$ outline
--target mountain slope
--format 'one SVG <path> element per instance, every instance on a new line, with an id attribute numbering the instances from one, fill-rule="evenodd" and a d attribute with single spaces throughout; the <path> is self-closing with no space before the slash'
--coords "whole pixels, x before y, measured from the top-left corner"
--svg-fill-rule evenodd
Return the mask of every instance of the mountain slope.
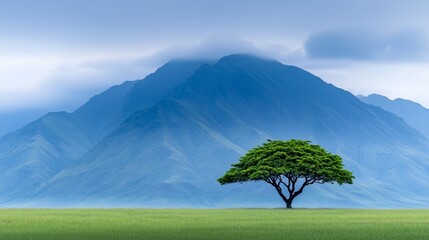
<path id="1" fill-rule="evenodd" d="M 40 109 L 24 109 L 26 110 L 22 110 L 10 111 L 0 112 L 0 137 L 4 136 L 6 134 L 16 130 L 29 123 L 39 118 L 44 115 L 47 111 Z"/>
<path id="2" fill-rule="evenodd" d="M 66 166 L 70 164 L 71 160 L 81 156 L 92 147 L 92 145 L 83 130 L 74 121 L 70 114 L 63 112 L 48 114 L 17 131 L 6 135 L 0 139 L 0 165 L 1 167 L 0 178 L 4 180 L 0 182 L 0 189 L 2 194 L 1 198 L 12 198 L 32 190 L 61 170 Z"/>
<path id="3" fill-rule="evenodd" d="M 50 113 L 20 129 L 0 138 L 0 179 L 8 179 L 0 184 L 0 202 L 27 196 L 38 186 L 88 151 L 105 136 L 113 131 L 128 117 L 135 111 L 152 106 L 176 87 L 185 81 L 187 76 L 206 61 L 194 60 L 178 60 L 169 62 L 143 80 L 125 82 L 121 85 L 115 86 L 92 98 L 85 104 L 72 113 L 61 112 L 57 113 Z"/>
<path id="4" fill-rule="evenodd" d="M 417 130 L 428 138 L 429 138 L 429 123 L 428 125 L 429 117 L 429 109 L 428 109 L 417 103 L 410 101 L 411 100 L 399 99 L 391 100 L 381 95 L 375 94 L 371 94 L 366 97 L 361 95 L 358 96 L 359 99 L 366 103 L 374 105 L 382 108 L 390 112 L 394 113 L 405 120 L 409 125 Z"/>
<path id="5" fill-rule="evenodd" d="M 203 65 L 183 84 L 151 108 L 134 113 L 115 131 L 104 139 L 74 164 L 61 172 L 38 189 L 35 198 L 38 202 L 60 203 L 67 206 L 160 206 L 164 207 L 193 206 L 281 206 L 279 200 L 270 188 L 260 184 L 249 184 L 220 187 L 215 180 L 247 150 L 267 139 L 285 139 L 294 138 L 309 139 L 344 157 L 345 165 L 355 173 L 356 179 L 354 186 L 337 187 L 333 186 L 312 186 L 298 202 L 313 206 L 383 207 L 394 206 L 428 206 L 429 189 L 426 184 L 429 180 L 426 174 L 429 170 L 429 150 L 427 140 L 398 117 L 379 108 L 365 104 L 348 92 L 337 88 L 298 68 L 246 55 L 232 55 L 221 59 L 214 65 Z"/>
<path id="6" fill-rule="evenodd" d="M 209 61 L 197 60 L 175 60 L 169 62 L 142 80 L 136 81 L 129 81 L 117 86 L 115 86 L 100 94 L 93 97 L 85 104 L 72 113 L 74 117 L 83 127 L 94 143 L 96 143 L 114 130 L 127 118 L 134 112 L 154 105 L 176 87 L 181 84 L 201 65 Z"/>

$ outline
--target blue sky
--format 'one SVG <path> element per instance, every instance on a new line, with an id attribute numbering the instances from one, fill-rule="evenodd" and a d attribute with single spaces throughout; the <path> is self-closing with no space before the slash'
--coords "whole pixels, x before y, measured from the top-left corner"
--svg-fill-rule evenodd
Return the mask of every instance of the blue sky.
<path id="1" fill-rule="evenodd" d="M 82 104 L 91 96 L 110 86 L 127 80 L 140 79 L 170 59 L 184 57 L 215 57 L 238 52 L 247 52 L 273 57 L 286 64 L 297 65 L 321 77 L 325 80 L 356 94 L 380 93 L 391 98 L 408 98 L 429 107 L 429 37 L 429 1 L 394 1 L 292 0 L 278 1 L 220 0 L 212 1 L 182 0 L 160 0 L 154 1 L 132 0 L 43 0 L 39 1 L 27 0 L 2 1 L 0 11 L 0 113 L 32 109 L 45 109 L 50 111 L 65 110 L 70 111 Z"/>

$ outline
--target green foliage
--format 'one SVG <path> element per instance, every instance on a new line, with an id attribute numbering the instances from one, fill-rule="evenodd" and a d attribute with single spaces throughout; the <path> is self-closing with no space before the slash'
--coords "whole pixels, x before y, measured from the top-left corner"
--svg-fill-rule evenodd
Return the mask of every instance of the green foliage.
<path id="1" fill-rule="evenodd" d="M 279 240 L 283 239 L 306 240 L 326 240 L 337 239 L 358 240 L 362 239 L 387 240 L 429 239 L 429 210 L 393 210 L 303 209 L 288 211 L 277 209 L 1 209 L 0 214 L 0 240 L 16 240 L 20 239 L 45 240 L 58 239 L 67 240 L 98 239 L 102 240 L 125 239 L 129 240 L 138 239 L 173 239 L 177 240 L 194 239 L 252 240 L 261 239 Z"/>
<path id="2" fill-rule="evenodd" d="M 241 157 L 238 163 L 232 165 L 232 168 L 225 173 L 226 174 L 217 180 L 222 184 L 252 181 L 264 181 L 274 186 L 279 194 L 288 206 L 286 207 L 291 207 L 292 200 L 303 191 L 304 187 L 316 183 L 332 183 L 336 182 L 340 185 L 346 183 L 351 185 L 354 177 L 351 172 L 345 169 L 340 156 L 329 153 L 324 149 L 318 145 L 313 145 L 310 141 L 298 140 L 293 139 L 288 141 L 273 141 L 269 140 L 262 145 L 254 148 Z M 289 194 L 284 195 L 283 188 L 287 189 Z M 296 185 L 302 182 L 300 186 Z"/>

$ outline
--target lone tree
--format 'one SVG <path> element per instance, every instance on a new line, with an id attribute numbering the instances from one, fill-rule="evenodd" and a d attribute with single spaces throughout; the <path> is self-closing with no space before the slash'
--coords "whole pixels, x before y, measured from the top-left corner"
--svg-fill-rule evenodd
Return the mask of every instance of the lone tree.
<path id="1" fill-rule="evenodd" d="M 285 203 L 287 208 L 292 208 L 292 201 L 300 194 L 301 194 L 306 186 L 317 183 L 321 184 L 326 183 L 332 183 L 336 182 L 341 185 L 344 183 L 351 184 L 354 177 L 350 171 L 345 170 L 340 156 L 331 154 L 318 145 L 313 145 L 310 141 L 298 140 L 293 139 L 288 141 L 273 141 L 269 140 L 262 145 L 252 149 L 240 158 L 239 162 L 234 164 L 218 181 L 221 185 L 238 182 L 241 183 L 251 181 L 264 181 L 273 186 L 282 199 Z"/>

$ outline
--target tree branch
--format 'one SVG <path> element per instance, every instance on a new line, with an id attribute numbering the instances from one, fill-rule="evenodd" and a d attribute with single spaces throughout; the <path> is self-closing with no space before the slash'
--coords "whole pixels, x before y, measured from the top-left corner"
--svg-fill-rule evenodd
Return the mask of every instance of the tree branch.
<path id="1" fill-rule="evenodd" d="M 294 198 L 303 192 L 303 188 L 304 190 L 305 186 L 309 185 L 307 183 L 307 179 L 301 186 L 298 190 L 299 191 L 294 192 L 291 196 L 292 200 Z"/>
<path id="2" fill-rule="evenodd" d="M 286 202 L 290 199 L 288 198 L 284 195 L 280 186 L 280 182 L 278 183 L 274 181 L 271 185 L 273 185 L 280 196 L 284 202 Z M 281 177 L 280 180 L 281 182 Z"/>
<path id="3" fill-rule="evenodd" d="M 288 190 L 290 186 L 290 184 L 291 182 L 289 178 L 288 179 L 288 183 L 285 183 L 281 177 L 278 178 L 280 179 L 279 183 L 284 185 Z"/>

